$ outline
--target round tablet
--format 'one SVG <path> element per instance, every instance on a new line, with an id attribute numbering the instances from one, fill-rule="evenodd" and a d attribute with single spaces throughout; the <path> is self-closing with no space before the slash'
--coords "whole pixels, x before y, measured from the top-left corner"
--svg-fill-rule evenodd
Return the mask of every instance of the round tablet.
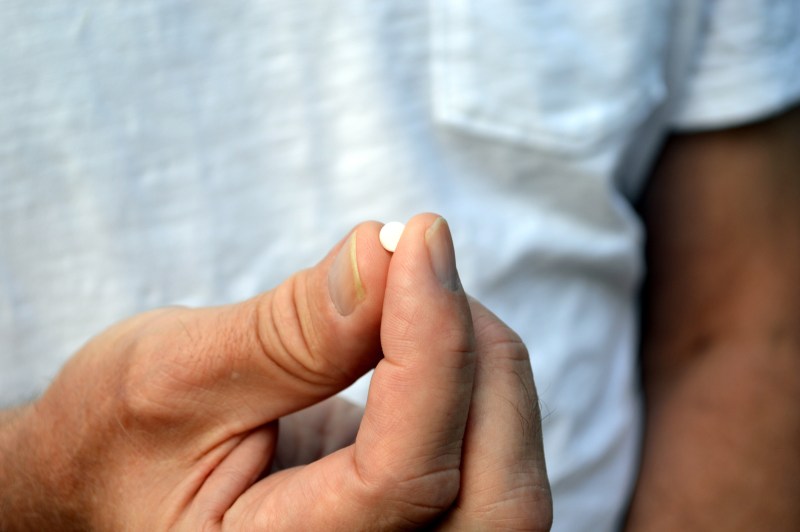
<path id="1" fill-rule="evenodd" d="M 381 244 L 387 251 L 391 252 L 395 251 L 405 226 L 402 222 L 389 222 L 382 227 L 379 234 L 379 239 Z"/>

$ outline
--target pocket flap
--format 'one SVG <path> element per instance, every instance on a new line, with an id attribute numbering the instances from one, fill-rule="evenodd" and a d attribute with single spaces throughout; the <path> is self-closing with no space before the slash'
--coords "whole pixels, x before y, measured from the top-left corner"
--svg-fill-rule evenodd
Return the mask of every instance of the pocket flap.
<path id="1" fill-rule="evenodd" d="M 433 114 L 436 121 L 475 133 L 558 151 L 573 152 L 587 150 L 613 132 L 635 127 L 666 95 L 662 58 L 668 30 L 663 18 L 669 16 L 668 0 L 647 2 L 624 0 L 615 2 L 495 0 L 491 2 L 443 0 L 431 2 L 431 53 Z"/>

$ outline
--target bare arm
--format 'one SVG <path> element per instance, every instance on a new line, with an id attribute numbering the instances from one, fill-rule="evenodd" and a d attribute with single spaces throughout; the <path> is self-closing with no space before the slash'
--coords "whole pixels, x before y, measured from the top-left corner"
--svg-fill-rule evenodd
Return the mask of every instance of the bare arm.
<path id="1" fill-rule="evenodd" d="M 642 204 L 642 213 L 648 229 L 648 278 L 645 289 L 642 357 L 647 417 L 642 468 L 629 517 L 628 530 L 800 530 L 800 283 L 800 108 L 769 120 L 732 130 L 675 136 L 667 143 Z"/>

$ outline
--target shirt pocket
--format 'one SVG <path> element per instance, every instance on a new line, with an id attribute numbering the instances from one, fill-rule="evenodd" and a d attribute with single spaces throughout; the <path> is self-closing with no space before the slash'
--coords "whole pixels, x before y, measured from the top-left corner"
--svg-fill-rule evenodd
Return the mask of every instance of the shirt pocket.
<path id="1" fill-rule="evenodd" d="M 590 150 L 608 137 L 633 131 L 665 97 L 664 60 L 671 11 L 668 0 L 618 0 L 614 1 L 556 0 L 471 0 L 432 0 L 431 4 L 431 81 L 433 117 L 436 122 L 470 132 L 559 152 L 573 153 Z"/>

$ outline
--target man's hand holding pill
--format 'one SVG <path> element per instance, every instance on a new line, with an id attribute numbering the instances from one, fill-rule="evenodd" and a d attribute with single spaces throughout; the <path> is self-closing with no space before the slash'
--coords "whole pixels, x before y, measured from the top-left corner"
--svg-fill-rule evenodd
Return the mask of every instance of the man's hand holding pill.
<path id="1" fill-rule="evenodd" d="M 93 339 L 70 361 L 39 401 L 7 415 L 0 430 L 0 529 L 261 530 L 372 530 L 434 526 L 450 529 L 548 529 L 552 511 L 541 441 L 538 404 L 527 353 L 517 335 L 477 302 L 466 297 L 458 277 L 449 229 L 443 219 L 427 214 L 414 217 L 405 228 L 393 255 L 380 246 L 377 223 L 361 224 L 315 267 L 298 273 L 273 290 L 237 305 L 200 309 L 171 308 L 143 314 L 115 326 Z M 375 370 L 364 415 L 337 399 L 326 400 L 374 366 Z"/>

